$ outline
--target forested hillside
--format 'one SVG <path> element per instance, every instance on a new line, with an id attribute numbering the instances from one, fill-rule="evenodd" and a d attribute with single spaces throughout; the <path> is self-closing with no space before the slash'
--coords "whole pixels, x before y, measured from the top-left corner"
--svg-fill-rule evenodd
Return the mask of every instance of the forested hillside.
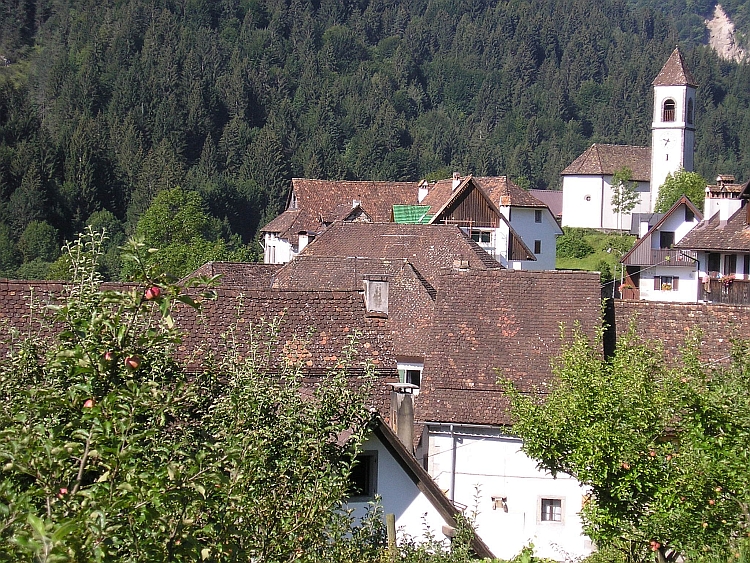
<path id="1" fill-rule="evenodd" d="M 282 209 L 291 177 L 410 180 L 448 175 L 453 172 L 510 176 L 525 186 L 558 188 L 560 171 L 591 142 L 647 144 L 650 138 L 651 82 L 679 39 L 671 18 L 646 7 L 634 8 L 625 0 L 314 0 L 0 0 L 0 55 L 8 61 L 0 70 L 0 275 L 45 276 L 60 244 L 89 223 L 107 226 L 116 241 L 134 230 L 157 194 L 177 185 L 203 200 L 207 217 L 197 228 L 205 241 L 229 240 L 213 258 L 253 255 L 239 241 L 252 244 L 258 228 Z M 699 83 L 697 170 L 709 179 L 722 171 L 746 180 L 750 172 L 750 69 L 719 61 L 710 49 L 686 48 L 687 62 Z M 120 276 L 115 259 L 108 275 Z"/>

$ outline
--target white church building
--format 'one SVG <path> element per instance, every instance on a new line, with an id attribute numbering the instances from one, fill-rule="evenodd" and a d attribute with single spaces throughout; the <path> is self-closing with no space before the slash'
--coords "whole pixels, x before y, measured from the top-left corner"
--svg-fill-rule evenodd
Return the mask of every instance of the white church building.
<path id="1" fill-rule="evenodd" d="M 629 230 L 631 226 L 631 213 L 653 213 L 659 189 L 669 174 L 674 174 L 682 169 L 693 171 L 695 129 L 696 81 L 685 66 L 680 50 L 676 48 L 653 82 L 654 98 L 651 147 L 594 144 L 562 171 L 563 199 L 562 226 L 614 230 Z M 617 214 L 612 206 L 613 174 L 627 167 L 632 173 L 632 181 L 636 182 L 640 199 L 631 212 Z"/>

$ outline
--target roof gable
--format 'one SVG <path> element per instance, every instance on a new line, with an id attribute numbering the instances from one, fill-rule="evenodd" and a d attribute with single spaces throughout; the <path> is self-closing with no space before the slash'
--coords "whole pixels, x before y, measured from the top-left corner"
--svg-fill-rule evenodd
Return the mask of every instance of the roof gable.
<path id="1" fill-rule="evenodd" d="M 684 237 L 675 247 L 687 250 L 727 252 L 750 252 L 750 225 L 748 225 L 748 209 L 746 205 L 738 209 L 726 222 L 720 221 L 720 213 L 714 214 L 709 220 L 701 222 Z"/>
<path id="2" fill-rule="evenodd" d="M 638 249 L 645 245 L 645 248 L 651 248 L 651 240 L 654 235 L 659 232 L 661 227 L 670 217 L 676 213 L 678 209 L 685 207 L 691 210 L 693 214 L 698 221 L 702 221 L 703 216 L 699 209 L 685 196 L 683 195 L 667 212 L 663 214 L 659 220 L 648 230 L 647 234 L 636 241 L 633 246 L 622 258 L 620 262 L 624 264 L 631 265 L 631 256 L 637 253 Z"/>

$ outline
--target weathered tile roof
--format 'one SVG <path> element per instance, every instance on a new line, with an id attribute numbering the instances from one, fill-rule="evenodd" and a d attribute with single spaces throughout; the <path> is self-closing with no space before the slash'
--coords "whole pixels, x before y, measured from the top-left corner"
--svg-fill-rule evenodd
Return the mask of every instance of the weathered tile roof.
<path id="1" fill-rule="evenodd" d="M 652 83 L 655 86 L 680 86 L 687 85 L 697 87 L 698 85 L 695 79 L 685 65 L 682 55 L 678 47 L 676 47 L 663 67 Z"/>
<path id="2" fill-rule="evenodd" d="M 577 158 L 566 168 L 562 171 L 560 175 L 611 175 L 618 170 L 627 167 L 633 172 L 632 181 L 650 181 L 651 163 L 651 148 L 634 146 L 620 145 L 594 144 Z"/>
<path id="3" fill-rule="evenodd" d="M 420 225 L 385 223 L 359 223 L 337 222 L 332 225 L 304 249 L 302 256 L 331 257 L 359 257 L 375 259 L 406 259 L 425 275 L 433 276 L 444 269 L 452 269 L 458 261 L 468 261 L 468 267 L 474 269 L 497 269 L 503 267 L 455 225 Z"/>
<path id="4" fill-rule="evenodd" d="M 491 201 L 498 207 L 509 206 L 543 208 L 548 206 L 545 203 L 535 197 L 528 191 L 521 188 L 514 183 L 506 176 L 498 177 L 475 177 L 474 179 L 488 195 Z"/>
<path id="5" fill-rule="evenodd" d="M 750 227 L 747 223 L 747 209 L 743 207 L 736 212 L 724 223 L 719 219 L 721 214 L 717 213 L 707 221 L 701 222 L 682 238 L 674 247 L 686 250 L 711 251 L 719 251 L 728 252 L 733 251 L 750 252 Z"/>
<path id="6" fill-rule="evenodd" d="M 190 370 L 199 370 L 211 353 L 219 354 L 231 348 L 233 338 L 240 355 L 246 357 L 251 351 L 253 330 L 265 330 L 277 317 L 278 361 L 301 362 L 303 375 L 311 382 L 339 364 L 344 350 L 355 336 L 358 343 L 355 363 L 347 372 L 354 377 L 363 372 L 362 362 L 367 361 L 373 364 L 378 375 L 371 402 L 380 412 L 388 412 L 390 388 L 385 383 L 398 380 L 393 346 L 384 319 L 367 316 L 361 294 L 356 291 L 288 291 L 251 289 L 244 287 L 218 287 L 216 300 L 205 300 L 200 311 L 178 303 L 173 314 L 176 326 L 184 334 L 175 354 Z M 38 307 L 51 302 L 64 293 L 65 285 L 61 282 L 40 282 L 0 281 L 0 321 L 5 331 L 0 347 L 6 353 L 9 349 L 7 340 L 13 327 L 29 335 L 38 334 L 46 338 L 52 334 L 48 324 L 29 319 L 29 304 L 32 295 Z M 130 289 L 132 285 L 118 284 L 105 284 L 104 289 Z M 271 370 L 279 364 L 271 364 Z"/>
<path id="7" fill-rule="evenodd" d="M 390 222 L 393 204 L 413 205 L 417 204 L 418 182 L 337 181 L 294 178 L 292 182 L 292 196 L 290 200 L 291 207 L 262 228 L 261 232 L 274 232 L 296 244 L 298 233 L 307 231 L 317 233 L 324 229 L 325 225 L 344 218 L 358 205 L 372 222 Z"/>
<path id="8" fill-rule="evenodd" d="M 734 337 L 744 337 L 750 333 L 750 309 L 746 306 L 709 303 L 674 303 L 628 300 L 614 300 L 616 334 L 621 335 L 627 331 L 631 322 L 635 323 L 637 335 L 642 338 L 662 347 L 668 358 L 676 359 L 688 333 L 694 329 L 699 329 L 701 336 L 701 359 L 707 364 L 728 363 Z"/>
<path id="9" fill-rule="evenodd" d="M 218 285 L 227 287 L 242 287 L 248 289 L 270 289 L 274 277 L 282 266 L 278 264 L 246 263 L 218 261 L 216 262 L 208 262 L 187 276 L 185 279 L 198 276 L 219 276 Z"/>
<path id="10" fill-rule="evenodd" d="M 441 281 L 432 322 L 428 335 L 432 342 L 425 360 L 421 391 L 415 402 L 415 413 L 418 420 L 423 421 L 486 424 L 506 424 L 510 422 L 502 396 L 496 384 L 498 376 L 513 379 L 522 390 L 543 392 L 552 375 L 550 361 L 561 351 L 560 322 L 571 328 L 577 321 L 590 336 L 600 323 L 599 279 L 595 273 L 540 271 L 490 271 L 456 272 L 445 276 Z"/>

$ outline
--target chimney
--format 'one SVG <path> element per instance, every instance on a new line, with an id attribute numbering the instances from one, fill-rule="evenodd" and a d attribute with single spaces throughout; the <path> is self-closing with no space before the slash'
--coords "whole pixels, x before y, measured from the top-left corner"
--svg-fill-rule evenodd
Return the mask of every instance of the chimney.
<path id="1" fill-rule="evenodd" d="M 454 171 L 452 181 L 452 190 L 454 190 L 459 186 L 461 182 L 461 178 L 459 173 Z"/>
<path id="2" fill-rule="evenodd" d="M 424 180 L 420 183 L 418 191 L 418 203 L 421 203 L 426 196 L 428 195 L 429 191 L 429 186 L 428 181 Z"/>
<path id="3" fill-rule="evenodd" d="M 414 410 L 412 389 L 414 386 L 410 384 L 404 384 L 392 383 L 391 399 L 391 424 L 400 440 L 409 452 L 414 453 Z"/>
<path id="4" fill-rule="evenodd" d="M 306 247 L 309 243 L 309 237 L 307 231 L 303 231 L 298 233 L 298 253 L 301 253 Z"/>
<path id="5" fill-rule="evenodd" d="M 357 208 L 355 207 L 361 206 L 361 200 L 355 199 L 352 202 L 352 209 Z"/>
<path id="6" fill-rule="evenodd" d="M 646 235 L 649 229 L 649 221 L 647 220 L 641 220 L 639 224 L 639 238 L 641 238 Z"/>

